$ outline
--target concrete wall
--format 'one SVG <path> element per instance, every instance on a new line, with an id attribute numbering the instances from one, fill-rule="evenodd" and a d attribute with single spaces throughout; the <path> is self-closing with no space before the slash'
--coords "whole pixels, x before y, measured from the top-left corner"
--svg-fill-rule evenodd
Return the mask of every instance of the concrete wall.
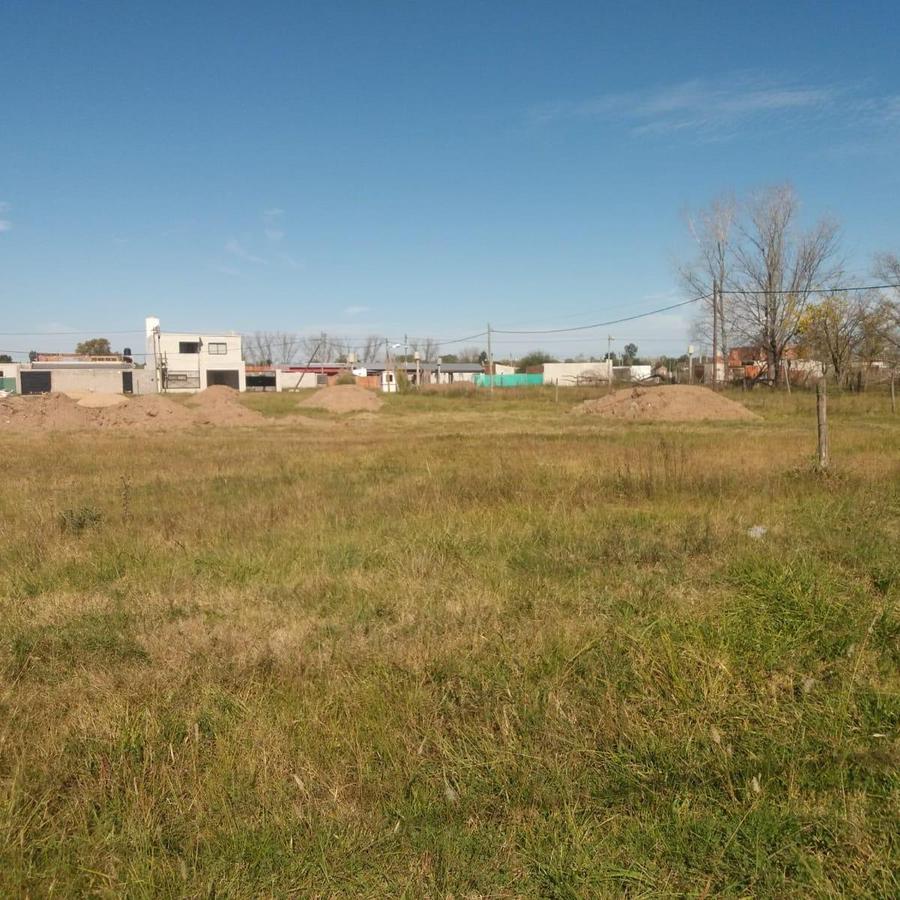
<path id="1" fill-rule="evenodd" d="M 79 368 L 75 365 L 68 367 L 54 367 L 37 363 L 33 364 L 0 364 L 1 377 L 15 378 L 16 392 L 21 394 L 21 371 L 50 371 L 52 392 L 122 393 L 122 371 L 132 371 L 133 394 L 152 393 L 156 391 L 153 369 L 129 369 L 125 367 L 111 367 L 107 369 L 96 367 Z"/>
<path id="2" fill-rule="evenodd" d="M 0 363 L 0 378 L 12 380 L 12 392 L 20 393 L 21 389 L 19 374 L 21 366 L 17 363 Z"/>
<path id="3" fill-rule="evenodd" d="M 591 381 L 603 381 L 607 382 L 611 379 L 612 365 L 608 360 L 598 362 L 574 363 L 545 363 L 543 366 L 544 384 L 553 384 L 557 383 L 561 386 L 570 386 Z"/>
<path id="4" fill-rule="evenodd" d="M 56 393 L 67 392 L 82 392 L 120 394 L 123 390 L 123 369 L 102 370 L 97 368 L 88 368 L 84 369 L 68 368 L 41 369 L 36 365 L 34 371 L 50 371 L 51 379 L 51 390 Z"/>
<path id="5" fill-rule="evenodd" d="M 309 372 L 292 372 L 275 369 L 276 385 L 276 391 L 285 391 L 312 388 L 318 387 L 318 377 L 317 373 Z"/>

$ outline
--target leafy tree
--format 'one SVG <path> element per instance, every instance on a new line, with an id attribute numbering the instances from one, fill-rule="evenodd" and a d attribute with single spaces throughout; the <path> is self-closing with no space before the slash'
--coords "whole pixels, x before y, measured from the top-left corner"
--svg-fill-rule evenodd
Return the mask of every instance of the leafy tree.
<path id="1" fill-rule="evenodd" d="M 107 338 L 94 338 L 78 343 L 75 350 L 76 354 L 90 356 L 107 356 L 112 355 L 110 343 Z"/>
<path id="2" fill-rule="evenodd" d="M 0 363 L 13 363 L 13 360 L 11 356 L 7 354 L 0 354 Z"/>
<path id="3" fill-rule="evenodd" d="M 835 378 L 839 384 L 844 382 L 850 373 L 852 361 L 859 350 L 864 337 L 866 321 L 871 312 L 866 298 L 832 295 L 815 304 L 807 307 L 800 319 L 798 338 L 805 354 L 814 358 L 833 369 Z"/>
<path id="4" fill-rule="evenodd" d="M 623 352 L 624 358 L 624 365 L 633 365 L 637 360 L 638 349 L 637 345 L 633 343 L 626 344 Z"/>
<path id="5" fill-rule="evenodd" d="M 528 368 L 542 365 L 545 363 L 558 362 L 553 356 L 543 351 L 534 350 L 519 359 L 517 368 L 519 372 L 525 372 Z"/>

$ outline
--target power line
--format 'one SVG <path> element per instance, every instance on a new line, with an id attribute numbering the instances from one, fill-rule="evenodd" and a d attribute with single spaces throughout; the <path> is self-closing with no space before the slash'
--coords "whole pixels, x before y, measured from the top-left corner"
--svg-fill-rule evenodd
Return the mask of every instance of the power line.
<path id="1" fill-rule="evenodd" d="M 79 336 L 88 334 L 117 335 L 128 335 L 145 334 L 142 329 L 123 331 L 112 331 L 101 329 L 84 329 L 77 331 L 55 331 L 13 332 L 0 332 L 0 337 L 13 336 L 27 336 L 31 337 L 54 336 Z"/>
<path id="2" fill-rule="evenodd" d="M 584 325 L 560 328 L 537 330 L 523 330 L 493 329 L 499 334 L 536 334 L 540 335 L 580 331 L 620 324 L 655 315 L 685 306 L 709 298 L 711 294 L 706 294 L 646 312 L 622 318 Z"/>
<path id="3" fill-rule="evenodd" d="M 435 339 L 434 340 L 441 345 L 446 345 L 462 343 L 484 337 L 487 335 L 487 331 L 483 331 L 476 334 L 465 337 L 447 340 Z"/>
<path id="4" fill-rule="evenodd" d="M 629 316 L 577 326 L 542 329 L 519 330 L 513 329 L 492 329 L 493 334 L 528 335 L 547 335 L 583 331 L 635 321 L 687 306 L 709 298 L 712 294 L 709 293 Z M 807 294 L 830 294 L 891 289 L 900 289 L 900 283 L 885 283 L 872 285 L 842 286 L 804 290 L 726 290 L 721 293 L 732 296 Z M 116 335 L 141 335 L 145 333 L 142 329 L 129 330 L 84 329 L 77 331 L 0 332 L 0 337 L 15 336 L 39 337 L 50 336 L 79 336 L 89 334 Z M 429 338 L 419 338 L 415 341 L 432 340 L 443 346 L 468 342 L 487 336 L 487 330 L 453 339 Z M 372 335 L 364 337 L 338 336 L 337 340 L 366 342 Z M 0 353 L 29 353 L 29 350 L 0 350 Z M 254 333 L 236 332 L 243 337 L 252 338 Z M 145 356 L 149 354 L 133 352 L 132 356 Z M 174 333 L 203 333 L 195 330 Z M 657 340 L 647 337 L 643 340 Z M 511 341 L 499 341 L 506 344 Z"/>
<path id="5" fill-rule="evenodd" d="M 877 285 L 870 285 L 839 287 L 785 290 L 725 290 L 719 292 L 728 295 L 738 296 L 749 295 L 778 295 L 801 294 L 828 294 L 889 289 L 900 289 L 900 284 L 879 284 Z"/>
<path id="6" fill-rule="evenodd" d="M 588 330 L 620 324 L 656 315 L 676 309 L 710 298 L 712 295 L 708 293 L 646 312 L 622 318 L 578 326 L 548 329 L 523 330 L 493 329 L 498 334 L 524 334 L 545 335 Z M 756 295 L 783 295 L 803 293 L 828 294 L 862 291 L 870 291 L 891 288 L 900 288 L 900 284 L 879 284 L 872 285 L 820 288 L 801 291 L 795 290 L 751 290 L 723 291 L 722 293 L 733 296 Z"/>

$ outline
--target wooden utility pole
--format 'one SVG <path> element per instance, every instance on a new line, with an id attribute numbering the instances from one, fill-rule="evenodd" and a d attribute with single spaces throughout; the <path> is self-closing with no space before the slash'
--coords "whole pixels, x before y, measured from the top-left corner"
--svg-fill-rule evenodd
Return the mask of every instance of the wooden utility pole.
<path id="1" fill-rule="evenodd" d="M 827 392 L 825 379 L 821 378 L 817 383 L 816 393 L 817 405 L 817 442 L 818 468 L 822 471 L 826 471 L 829 464 L 828 431 L 827 420 Z"/>
<path id="2" fill-rule="evenodd" d="M 718 285 L 717 280 L 713 279 L 713 331 L 712 354 L 713 358 L 712 365 L 712 387 L 714 391 L 717 390 L 718 382 L 718 299 Z"/>
<path id="3" fill-rule="evenodd" d="M 489 321 L 487 324 L 487 341 L 488 357 L 489 379 L 489 388 L 490 396 L 493 397 L 494 385 L 494 367 L 492 349 L 492 333 Z"/>

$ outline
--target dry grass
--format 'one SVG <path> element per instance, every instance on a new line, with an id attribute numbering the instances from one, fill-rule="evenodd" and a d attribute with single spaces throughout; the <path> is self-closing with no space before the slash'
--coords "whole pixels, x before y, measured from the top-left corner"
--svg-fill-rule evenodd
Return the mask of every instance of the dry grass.
<path id="1" fill-rule="evenodd" d="M 877 396 L 832 399 L 834 474 L 824 479 L 813 471 L 812 397 L 747 396 L 763 422 L 684 426 L 610 424 L 566 415 L 574 390 L 557 406 L 550 391 L 519 394 L 393 397 L 372 422 L 335 417 L 333 428 L 270 427 L 138 436 L 114 433 L 3 437 L 4 492 L 0 496 L 0 894 L 8 896 L 586 896 L 631 894 L 896 895 L 900 638 L 900 426 Z M 248 399 L 260 411 L 287 412 L 284 398 Z M 761 541 L 746 534 L 757 523 L 768 529 Z"/>

